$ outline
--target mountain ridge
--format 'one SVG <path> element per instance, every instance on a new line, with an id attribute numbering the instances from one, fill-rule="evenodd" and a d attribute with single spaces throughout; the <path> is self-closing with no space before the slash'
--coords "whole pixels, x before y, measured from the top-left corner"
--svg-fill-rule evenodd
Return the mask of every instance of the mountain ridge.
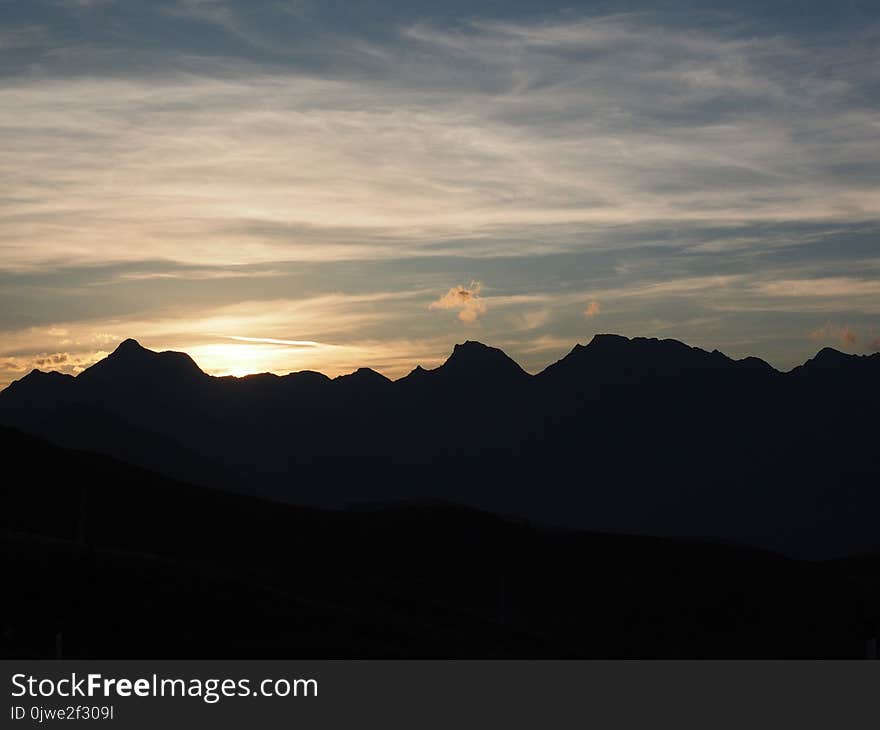
<path id="1" fill-rule="evenodd" d="M 207 376 L 185 353 L 152 353 L 131 340 L 78 377 L 32 373 L 0 393 L 0 422 L 65 445 L 108 455 L 193 483 L 229 488 L 291 503 L 340 508 L 356 503 L 410 499 L 438 499 L 544 524 L 603 531 L 680 536 L 707 536 L 796 554 L 825 556 L 880 549 L 880 539 L 870 518 L 880 510 L 880 455 L 876 448 L 880 402 L 880 356 L 859 357 L 825 349 L 801 367 L 783 374 L 757 358 L 734 359 L 673 340 L 599 335 L 533 376 L 502 351 L 472 340 L 458 345 L 443 364 L 429 371 L 420 366 L 395 382 L 366 367 L 333 379 L 310 370 L 280 375 L 265 373 L 238 378 Z"/>
<path id="2" fill-rule="evenodd" d="M 880 353 L 858 354 L 845 353 L 831 347 L 824 347 L 811 358 L 787 371 L 779 370 L 764 360 L 755 356 L 748 356 L 735 360 L 718 350 L 707 351 L 672 338 L 628 337 L 611 333 L 598 333 L 586 344 L 576 343 L 568 353 L 558 360 L 549 364 L 532 376 L 502 350 L 477 341 L 468 340 L 455 345 L 448 358 L 438 368 L 426 369 L 418 363 L 409 373 L 394 380 L 369 367 L 359 367 L 350 373 L 341 374 L 331 378 L 316 371 L 307 370 L 284 373 L 251 373 L 240 376 L 213 376 L 205 373 L 187 353 L 172 350 L 156 351 L 148 349 L 132 338 L 124 339 L 111 354 L 91 365 L 75 376 L 52 370 L 46 371 L 36 368 L 22 378 L 11 382 L 0 394 L 17 383 L 43 375 L 58 376 L 65 379 L 91 378 L 111 367 L 161 367 L 200 377 L 221 378 L 239 380 L 261 376 L 274 375 L 280 378 L 303 375 L 317 375 L 330 381 L 373 373 L 391 382 L 397 382 L 426 373 L 496 365 L 502 363 L 515 365 L 517 370 L 532 377 L 541 377 L 565 361 L 599 353 L 606 358 L 612 354 L 642 357 L 649 354 L 656 355 L 665 349 L 667 355 L 675 349 L 682 355 L 735 364 L 745 364 L 768 371 L 785 374 L 810 366 L 814 367 L 831 363 L 880 362 Z"/>

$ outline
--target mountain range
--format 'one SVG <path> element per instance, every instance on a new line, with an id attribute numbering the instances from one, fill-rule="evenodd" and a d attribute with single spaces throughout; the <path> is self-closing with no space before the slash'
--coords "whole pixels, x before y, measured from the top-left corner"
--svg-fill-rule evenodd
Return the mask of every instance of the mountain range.
<path id="1" fill-rule="evenodd" d="M 430 371 L 419 367 L 395 382 L 366 367 L 333 379 L 309 370 L 282 376 L 266 373 L 239 378 L 208 376 L 184 353 L 150 351 L 131 339 L 76 377 L 35 370 L 0 393 L 0 422 L 66 447 L 107 455 L 183 482 L 312 507 L 354 507 L 378 503 L 441 500 L 541 524 L 606 532 L 706 538 L 767 548 L 800 557 L 829 557 L 880 550 L 876 518 L 880 504 L 880 354 L 855 357 L 827 348 L 793 371 L 782 373 L 757 358 L 735 359 L 670 340 L 599 335 L 533 376 L 500 350 L 473 341 L 458 345 L 443 365 Z"/>

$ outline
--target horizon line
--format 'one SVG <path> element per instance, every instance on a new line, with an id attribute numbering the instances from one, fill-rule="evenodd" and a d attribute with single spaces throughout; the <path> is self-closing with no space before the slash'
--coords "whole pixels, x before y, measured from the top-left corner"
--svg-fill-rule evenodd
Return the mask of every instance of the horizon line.
<path id="1" fill-rule="evenodd" d="M 317 370 L 307 369 L 290 371 L 283 373 L 269 370 L 251 372 L 238 375 L 233 374 L 215 375 L 204 370 L 191 354 L 183 350 L 154 350 L 144 346 L 135 338 L 126 338 L 120 341 L 114 350 L 74 375 L 56 370 L 43 370 L 35 367 L 28 373 L 0 388 L 0 393 L 35 373 L 54 374 L 75 379 L 96 365 L 110 358 L 128 343 L 132 343 L 142 350 L 156 355 L 171 354 L 183 355 L 189 358 L 202 374 L 209 378 L 238 380 L 263 375 L 282 377 L 306 373 L 315 373 L 332 381 L 365 370 L 373 371 L 395 384 L 419 370 L 430 372 L 440 369 L 449 362 L 458 348 L 475 345 L 499 352 L 518 366 L 522 372 L 530 378 L 538 377 L 552 366 L 564 360 L 579 348 L 587 348 L 599 339 L 619 339 L 630 343 L 636 341 L 672 342 L 709 355 L 716 353 L 737 364 L 749 360 L 758 360 L 778 374 L 788 374 L 808 363 L 826 350 L 848 358 L 872 357 L 880 355 L 880 351 L 865 354 L 847 353 L 827 345 L 817 350 L 815 355 L 787 370 L 781 370 L 762 358 L 752 355 L 739 358 L 732 358 L 719 349 L 707 350 L 675 338 L 664 338 L 640 335 L 631 337 L 610 332 L 595 334 L 585 345 L 577 341 L 563 357 L 548 363 L 539 371 L 532 373 L 524 368 L 501 348 L 476 340 L 468 340 L 455 344 L 452 351 L 441 364 L 433 368 L 425 368 L 418 362 L 405 375 L 392 379 L 375 368 L 367 366 L 358 366 L 349 372 L 331 377 Z M 230 337 L 226 339 L 257 343 L 270 343 L 268 338 Z M 271 344 L 281 344 L 287 341 L 272 339 Z"/>

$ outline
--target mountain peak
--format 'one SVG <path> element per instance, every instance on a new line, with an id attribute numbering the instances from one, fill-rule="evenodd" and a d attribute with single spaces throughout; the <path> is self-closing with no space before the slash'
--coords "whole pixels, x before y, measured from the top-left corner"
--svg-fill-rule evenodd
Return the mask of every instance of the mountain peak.
<path id="1" fill-rule="evenodd" d="M 610 333 L 596 333 L 586 347 L 595 349 L 599 348 L 618 347 L 622 346 L 631 342 L 629 338 L 621 335 Z M 578 345 L 577 347 L 582 347 Z"/>
<path id="2" fill-rule="evenodd" d="M 855 356 L 849 355 L 831 347 L 826 346 L 819 350 L 815 356 L 809 359 L 795 370 L 808 372 L 827 371 L 835 371 L 842 365 L 851 361 L 855 360 Z"/>
<path id="3" fill-rule="evenodd" d="M 45 371 L 35 368 L 19 380 L 12 382 L 6 390 L 11 391 L 36 387 L 43 389 L 48 388 L 58 388 L 65 387 L 74 381 L 74 377 L 68 374 L 64 374 L 56 371 Z"/>
<path id="4" fill-rule="evenodd" d="M 452 354 L 438 370 L 450 373 L 460 374 L 467 373 L 493 375 L 505 374 L 511 376 L 527 375 L 520 366 L 500 349 L 488 346 L 477 341 L 468 341 L 454 346 Z"/>
<path id="5" fill-rule="evenodd" d="M 421 381 L 430 371 L 426 370 L 421 364 L 417 364 L 409 373 L 396 381 L 396 382 L 409 383 Z"/>
<path id="6" fill-rule="evenodd" d="M 452 353 L 448 361 L 454 358 L 473 358 L 489 356 L 490 352 L 495 351 L 500 353 L 501 351 L 486 345 L 478 341 L 467 340 L 463 343 L 458 343 L 454 345 Z"/>
<path id="7" fill-rule="evenodd" d="M 351 373 L 338 376 L 333 380 L 339 381 L 344 380 L 348 382 L 390 382 L 389 379 L 380 373 L 368 367 L 361 367 Z"/>
<path id="8" fill-rule="evenodd" d="M 125 354 L 133 352 L 148 352 L 148 350 L 141 345 L 138 341 L 132 338 L 127 338 L 118 345 L 112 354 Z"/>
<path id="9" fill-rule="evenodd" d="M 19 381 L 14 382 L 20 382 L 36 380 L 45 381 L 69 381 L 73 380 L 73 376 L 55 371 L 44 371 L 37 368 L 34 368 L 25 376 Z"/>
<path id="10" fill-rule="evenodd" d="M 763 373 L 778 374 L 778 371 L 771 365 L 762 359 L 754 356 L 747 356 L 736 361 L 736 363 L 754 373 Z"/>
<path id="11" fill-rule="evenodd" d="M 86 381 L 98 381 L 136 378 L 140 379 L 205 377 L 206 375 L 187 353 L 170 351 L 158 352 L 145 348 L 136 339 L 128 338 L 120 343 L 110 355 L 83 371 L 77 378 Z"/>
<path id="12" fill-rule="evenodd" d="M 398 382 L 410 383 L 419 382 L 437 382 L 437 379 L 450 382 L 467 382 L 472 385 L 480 383 L 491 386 L 516 380 L 523 380 L 530 377 L 520 366 L 500 349 L 488 346 L 480 342 L 469 340 L 455 345 L 449 358 L 440 366 L 434 369 L 428 370 L 418 366 Z"/>
<path id="13" fill-rule="evenodd" d="M 840 377 L 845 379 L 851 384 L 855 382 L 851 378 L 865 376 L 876 379 L 880 366 L 880 354 L 865 355 L 849 354 L 830 347 L 824 347 L 813 357 L 791 371 L 801 376 L 808 375 L 823 377 Z"/>
<path id="14" fill-rule="evenodd" d="M 361 367 L 351 373 L 338 376 L 332 380 L 337 386 L 341 386 L 343 392 L 354 393 L 382 393 L 390 385 L 392 381 L 380 373 L 368 367 Z"/>
<path id="15" fill-rule="evenodd" d="M 447 362 L 455 358 L 475 358 L 490 357 L 499 355 L 507 357 L 500 349 L 492 347 L 478 341 L 467 340 L 463 343 L 458 343 L 454 345 L 452 354 Z"/>
<path id="16" fill-rule="evenodd" d="M 673 339 L 663 339 L 640 337 L 628 338 L 622 335 L 597 333 L 586 346 L 577 345 L 562 359 L 546 368 L 541 374 L 542 378 L 587 379 L 594 385 L 602 383 L 640 383 L 659 378 L 676 378 L 686 373 L 692 374 L 722 371 L 734 365 L 732 360 L 719 351 L 708 352 Z"/>
<path id="17" fill-rule="evenodd" d="M 819 351 L 813 359 L 815 361 L 837 361 L 849 358 L 850 356 L 834 348 L 826 346 Z"/>
<path id="18" fill-rule="evenodd" d="M 116 348 L 107 358 L 120 363 L 123 361 L 129 363 L 134 362 L 143 361 L 159 354 L 144 347 L 135 339 L 129 338 L 121 342 Z"/>

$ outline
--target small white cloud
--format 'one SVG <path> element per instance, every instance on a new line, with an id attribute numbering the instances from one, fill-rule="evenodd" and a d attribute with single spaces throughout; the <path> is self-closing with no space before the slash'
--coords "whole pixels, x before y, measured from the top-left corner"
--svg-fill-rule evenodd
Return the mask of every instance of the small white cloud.
<path id="1" fill-rule="evenodd" d="M 481 282 L 472 281 L 468 287 L 462 285 L 453 287 L 445 294 L 429 305 L 429 309 L 458 310 L 458 319 L 465 323 L 475 323 L 479 317 L 485 314 L 488 308 L 486 303 L 481 297 L 480 293 L 482 286 Z"/>

